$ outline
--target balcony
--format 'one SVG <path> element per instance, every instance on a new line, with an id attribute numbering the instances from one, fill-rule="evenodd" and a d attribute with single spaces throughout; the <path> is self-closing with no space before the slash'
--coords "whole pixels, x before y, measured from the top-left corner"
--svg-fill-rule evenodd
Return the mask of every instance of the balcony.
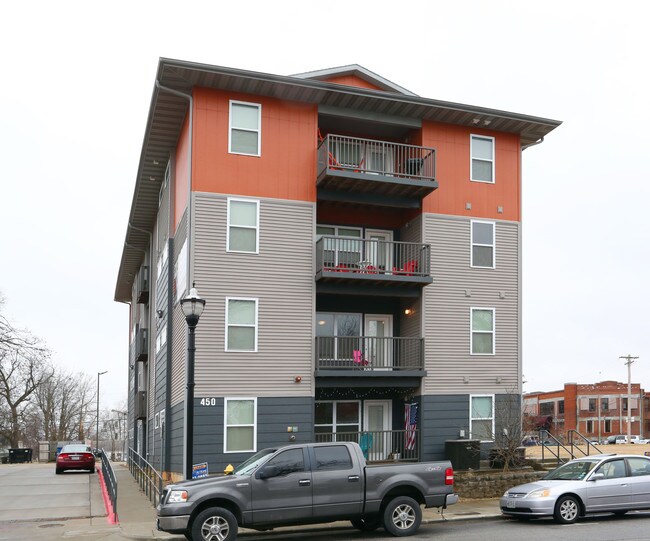
<path id="1" fill-rule="evenodd" d="M 139 328 L 136 334 L 135 343 L 135 362 L 146 362 L 148 358 L 148 334 L 146 328 Z"/>
<path id="2" fill-rule="evenodd" d="M 148 303 L 149 297 L 149 266 L 142 266 L 139 272 L 137 277 L 136 296 L 137 303 L 144 304 Z"/>
<path id="3" fill-rule="evenodd" d="M 417 290 L 433 281 L 430 272 L 430 245 L 426 244 L 362 239 L 351 237 L 322 236 L 316 243 L 316 280 L 319 286 L 319 292 L 326 292 L 327 288 L 354 285 L 367 289 L 371 288 L 372 295 L 393 294 L 400 288 L 412 286 Z"/>
<path id="4" fill-rule="evenodd" d="M 435 177 L 435 149 L 431 148 L 374 140 L 328 134 L 320 144 L 318 150 L 317 186 L 319 200 L 324 200 L 406 208 L 420 208 L 422 199 L 439 187 Z"/>
<path id="5" fill-rule="evenodd" d="M 414 430 L 397 430 L 331 433 L 315 433 L 315 442 L 319 443 L 334 442 L 354 442 L 359 444 L 365 457 L 368 462 L 419 462 L 418 441 L 420 432 L 415 428 Z"/>

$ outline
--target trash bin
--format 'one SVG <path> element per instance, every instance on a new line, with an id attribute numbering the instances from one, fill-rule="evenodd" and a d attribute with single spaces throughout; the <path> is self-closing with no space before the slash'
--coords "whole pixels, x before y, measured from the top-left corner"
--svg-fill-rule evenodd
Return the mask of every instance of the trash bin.
<path id="1" fill-rule="evenodd" d="M 446 440 L 445 447 L 447 459 L 451 461 L 452 465 L 455 470 L 467 470 L 472 469 L 476 470 L 480 469 L 480 440 L 461 439 L 457 440 Z"/>
<path id="2" fill-rule="evenodd" d="M 12 464 L 19 463 L 24 463 L 32 461 L 32 448 L 9 448 L 9 458 L 8 462 Z"/>

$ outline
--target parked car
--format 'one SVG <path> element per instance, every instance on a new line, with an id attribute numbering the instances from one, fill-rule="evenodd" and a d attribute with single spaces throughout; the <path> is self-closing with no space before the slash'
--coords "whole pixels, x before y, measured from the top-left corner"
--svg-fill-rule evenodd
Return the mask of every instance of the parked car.
<path id="1" fill-rule="evenodd" d="M 640 443 L 640 436 L 636 435 L 631 435 L 628 443 L 628 436 L 626 435 L 617 435 L 615 441 L 616 444 L 621 444 L 632 443 L 630 444 Z"/>
<path id="2" fill-rule="evenodd" d="M 0 463 L 5 465 L 8 461 L 9 454 L 9 450 L 6 448 L 0 448 Z"/>
<path id="3" fill-rule="evenodd" d="M 458 501 L 458 495 L 453 492 L 453 469 L 450 461 L 411 463 L 368 466 L 360 446 L 355 443 L 323 443 L 288 446 L 261 450 L 235 469 L 232 475 L 185 481 L 169 486 L 164 490 L 158 510 L 157 526 L 159 530 L 182 534 L 195 541 L 219 540 L 232 541 L 236 539 L 238 527 L 266 530 L 285 525 L 316 523 L 349 520 L 356 529 L 371 531 L 383 526 L 386 531 L 395 536 L 414 535 L 419 528 L 422 516 L 421 505 L 444 508 Z"/>
<path id="4" fill-rule="evenodd" d="M 56 474 L 60 474 L 68 470 L 89 470 L 91 474 L 95 472 L 95 457 L 90 446 L 79 444 L 68 444 L 62 448 L 56 459 Z"/>
<path id="5" fill-rule="evenodd" d="M 623 516 L 628 510 L 650 509 L 650 457 L 635 455 L 593 455 L 569 461 L 551 472 L 539 481 L 517 486 L 506 491 L 500 500 L 500 507 L 503 515 L 524 519 L 552 516 L 559 523 L 568 524 L 587 514 L 609 512 Z"/>

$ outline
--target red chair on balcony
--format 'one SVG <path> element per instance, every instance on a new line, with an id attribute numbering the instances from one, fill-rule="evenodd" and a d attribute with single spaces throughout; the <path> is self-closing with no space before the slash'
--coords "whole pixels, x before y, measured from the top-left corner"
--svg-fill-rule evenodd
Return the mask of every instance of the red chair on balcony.
<path id="1" fill-rule="evenodd" d="M 393 267 L 393 273 L 396 274 L 408 276 L 412 276 L 417 272 L 419 264 L 417 260 L 410 260 L 401 268 Z"/>

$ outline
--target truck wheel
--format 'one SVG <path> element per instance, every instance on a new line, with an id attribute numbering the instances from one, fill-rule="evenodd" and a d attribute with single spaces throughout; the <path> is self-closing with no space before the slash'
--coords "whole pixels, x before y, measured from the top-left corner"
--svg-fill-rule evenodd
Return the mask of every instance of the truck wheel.
<path id="1" fill-rule="evenodd" d="M 213 507 L 203 511 L 193 520 L 191 528 L 191 536 L 194 541 L 235 541 L 237 537 L 237 531 L 238 525 L 235 517 L 228 509 L 217 507 Z"/>
<path id="2" fill-rule="evenodd" d="M 379 517 L 374 516 L 372 517 L 366 517 L 351 519 L 351 523 L 353 527 L 361 531 L 369 532 L 375 530 L 380 527 L 381 523 Z"/>
<path id="3" fill-rule="evenodd" d="M 422 516 L 420 505 L 413 498 L 402 496 L 390 501 L 385 508 L 383 514 L 383 524 L 386 531 L 394 536 L 407 536 L 415 534 L 419 528 L 421 522 Z"/>

